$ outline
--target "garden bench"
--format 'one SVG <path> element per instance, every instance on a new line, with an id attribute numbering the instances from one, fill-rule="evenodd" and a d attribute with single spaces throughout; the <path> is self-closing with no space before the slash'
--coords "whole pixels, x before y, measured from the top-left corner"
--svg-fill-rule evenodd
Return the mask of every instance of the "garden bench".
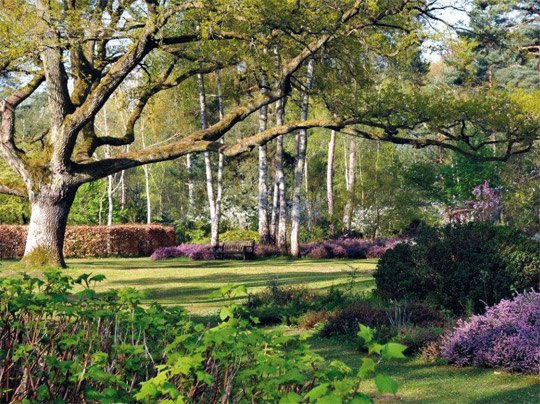
<path id="1" fill-rule="evenodd" d="M 241 256 L 245 260 L 254 258 L 255 254 L 255 240 L 248 240 L 246 241 L 234 241 L 221 243 L 213 249 L 216 259 L 222 259 L 228 256 Z"/>

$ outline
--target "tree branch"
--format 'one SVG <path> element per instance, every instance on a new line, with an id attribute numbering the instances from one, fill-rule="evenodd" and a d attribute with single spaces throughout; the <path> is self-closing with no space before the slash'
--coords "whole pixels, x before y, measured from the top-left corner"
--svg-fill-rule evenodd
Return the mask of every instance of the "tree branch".
<path id="1" fill-rule="evenodd" d="M 17 188 L 12 186 L 8 186 L 0 184 L 0 194 L 15 196 L 23 198 L 28 198 L 28 196 L 25 189 L 23 188 Z"/>

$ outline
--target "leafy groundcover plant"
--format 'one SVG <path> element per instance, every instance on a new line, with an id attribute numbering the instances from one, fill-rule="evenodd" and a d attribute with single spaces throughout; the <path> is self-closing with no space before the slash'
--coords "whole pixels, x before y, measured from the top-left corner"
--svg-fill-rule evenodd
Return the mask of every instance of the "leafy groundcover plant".
<path id="1" fill-rule="evenodd" d="M 510 371 L 522 372 L 540 375 L 540 292 L 529 292 L 518 295 L 513 300 L 503 300 L 498 304 L 487 309 L 484 315 L 475 315 L 468 321 L 460 321 L 454 330 L 443 338 L 442 356 L 450 362 L 459 366 L 469 365 L 500 368 Z"/>
<path id="2" fill-rule="evenodd" d="M 404 345 L 392 343 L 382 345 L 373 340 L 373 330 L 361 325 L 359 334 L 369 352 L 357 372 L 339 361 L 327 362 L 309 348 L 304 338 L 285 336 L 281 332 L 263 330 L 255 326 L 256 319 L 244 319 L 239 316 L 240 308 L 233 304 L 220 310 L 220 323 L 215 328 L 193 322 L 182 308 L 157 305 L 141 306 L 141 294 L 131 288 L 97 295 L 92 287 L 104 278 L 100 275 L 83 275 L 74 279 L 57 270 L 44 272 L 43 277 L 24 276 L 0 278 L 0 402 L 168 402 L 180 403 L 219 402 L 223 403 L 252 402 L 309 403 L 371 402 L 370 397 L 359 390 L 360 381 L 372 377 L 380 393 L 397 393 L 397 383 L 389 377 L 376 372 L 376 364 L 383 359 L 403 358 Z M 245 292 L 245 288 L 228 285 L 218 292 L 229 299 Z"/>

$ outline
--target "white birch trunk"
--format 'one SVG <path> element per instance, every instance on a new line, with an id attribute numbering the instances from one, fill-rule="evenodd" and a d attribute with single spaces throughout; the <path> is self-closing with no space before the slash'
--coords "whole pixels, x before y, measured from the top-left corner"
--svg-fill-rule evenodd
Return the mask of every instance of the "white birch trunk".
<path id="1" fill-rule="evenodd" d="M 276 151 L 276 179 L 278 187 L 278 204 L 279 208 L 278 217 L 278 224 L 276 240 L 278 248 L 285 253 L 287 248 L 287 211 L 286 190 L 285 177 L 283 169 L 283 154 L 284 146 L 283 142 L 284 140 L 282 135 L 277 138 Z M 281 99 L 277 102 L 276 111 L 276 125 L 279 126 L 283 125 L 285 120 L 285 99 Z"/>
<path id="2" fill-rule="evenodd" d="M 147 214 L 147 221 L 146 219 L 147 224 L 151 224 L 152 220 L 152 207 L 150 191 L 150 174 L 148 165 L 143 165 L 143 169 L 145 181 L 145 187 Z M 144 120 L 141 118 L 141 138 L 143 146 L 143 150 L 146 147 L 145 140 Z"/>
<path id="3" fill-rule="evenodd" d="M 334 193 L 333 188 L 334 166 L 335 141 L 336 137 L 336 130 L 331 130 L 330 140 L 328 146 L 327 169 L 326 177 L 327 193 L 327 208 L 329 223 L 329 230 L 332 236 L 335 234 L 334 215 Z"/>
<path id="4" fill-rule="evenodd" d="M 356 143 L 355 139 L 351 139 L 350 143 L 348 161 L 348 176 L 346 184 L 347 196 L 347 200 L 346 204 L 344 208 L 343 227 L 344 233 L 349 233 L 351 229 L 352 218 L 354 210 L 354 198 L 356 178 Z"/>
<path id="5" fill-rule="evenodd" d="M 223 181 L 224 161 L 224 157 L 222 153 L 219 153 L 218 160 L 217 183 L 217 191 L 215 201 L 215 222 L 212 228 L 216 229 L 215 230 L 215 240 L 214 240 L 216 247 L 219 243 L 219 227 L 221 219 L 222 206 L 223 190 Z M 224 117 L 224 110 L 220 71 L 218 70 L 216 73 L 216 83 L 218 100 L 219 118 L 220 122 Z M 221 143 L 224 143 L 224 136 L 220 140 Z"/>
<path id="6" fill-rule="evenodd" d="M 291 255 L 298 258 L 300 254 L 299 243 L 299 236 L 301 205 L 301 189 L 304 171 L 307 143 L 307 130 L 300 130 L 298 133 L 297 152 L 294 176 L 294 182 L 293 197 L 291 217 Z M 306 92 L 303 99 L 301 111 L 301 120 L 307 120 L 309 109 L 309 94 L 312 84 L 315 61 L 312 57 L 308 63 L 306 77 L 306 85 L 305 83 Z"/>
<path id="7" fill-rule="evenodd" d="M 258 147 L 258 219 L 259 239 L 261 244 L 270 244 L 270 234 L 268 208 L 268 178 L 267 155 L 267 146 L 263 145 Z M 268 106 L 263 106 L 259 112 L 259 133 L 267 129 L 268 113 Z"/>
<path id="8" fill-rule="evenodd" d="M 211 226 L 211 244 L 213 248 L 218 245 L 218 234 L 219 232 L 216 211 L 216 199 L 214 194 L 213 175 L 212 166 L 209 152 L 205 152 L 204 155 L 205 169 L 206 183 L 207 197 L 209 205 L 209 209 Z M 208 128 L 207 112 L 206 95 L 203 75 L 200 72 L 197 77 L 199 93 L 200 109 L 200 117 L 201 127 L 203 130 Z"/>

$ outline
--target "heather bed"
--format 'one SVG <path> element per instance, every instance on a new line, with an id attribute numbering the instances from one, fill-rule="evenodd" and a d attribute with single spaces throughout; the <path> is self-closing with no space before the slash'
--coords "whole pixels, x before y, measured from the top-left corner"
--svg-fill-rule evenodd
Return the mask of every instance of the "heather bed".
<path id="1" fill-rule="evenodd" d="M 410 239 L 402 237 L 386 238 L 381 237 L 374 240 L 370 240 L 358 238 L 345 238 L 308 243 L 304 243 L 300 245 L 300 256 L 315 259 L 354 259 L 377 258 L 381 256 L 388 250 L 399 244 L 408 242 Z M 214 259 L 214 254 L 212 248 L 209 244 L 194 244 L 186 243 L 175 246 L 167 246 L 156 249 L 151 256 L 151 260 L 158 260 L 170 258 L 186 257 L 192 260 L 210 260 Z M 255 248 L 255 254 L 256 258 L 263 258 L 276 257 L 283 254 L 275 245 L 269 245 L 257 244 Z"/>

